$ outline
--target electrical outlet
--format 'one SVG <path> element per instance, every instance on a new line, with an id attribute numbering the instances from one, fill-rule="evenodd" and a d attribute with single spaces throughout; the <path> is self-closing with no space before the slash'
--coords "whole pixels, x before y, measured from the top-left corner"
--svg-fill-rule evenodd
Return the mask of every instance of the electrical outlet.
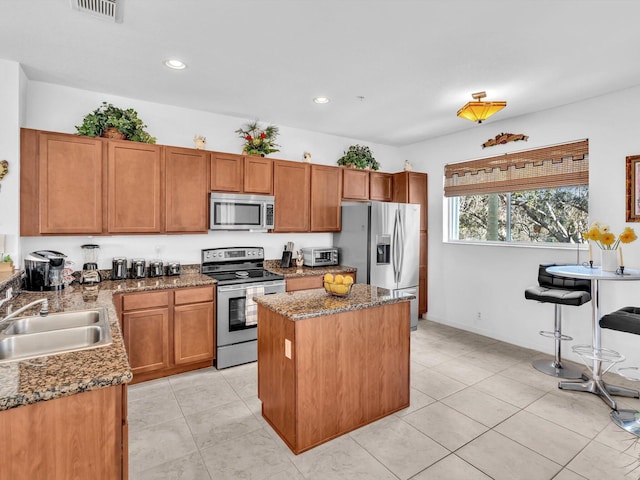
<path id="1" fill-rule="evenodd" d="M 284 342 L 285 348 L 285 357 L 290 359 L 292 358 L 292 354 L 291 350 L 292 344 L 290 340 L 289 339 L 285 339 L 285 344 Z"/>
<path id="2" fill-rule="evenodd" d="M 476 320 L 479 321 L 483 320 L 482 319 L 480 310 L 479 312 L 478 310 Z"/>

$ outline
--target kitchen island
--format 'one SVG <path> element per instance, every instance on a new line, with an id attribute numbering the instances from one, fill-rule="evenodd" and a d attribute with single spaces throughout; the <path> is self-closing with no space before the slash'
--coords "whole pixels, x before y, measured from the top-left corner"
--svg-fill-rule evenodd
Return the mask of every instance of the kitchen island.
<path id="1" fill-rule="evenodd" d="M 262 415 L 293 452 L 297 454 L 409 406 L 410 303 L 411 297 L 394 298 L 389 290 L 365 284 L 355 284 L 347 298 L 328 295 L 323 289 L 304 290 L 254 298 L 258 306 L 258 396 L 262 403 Z"/>

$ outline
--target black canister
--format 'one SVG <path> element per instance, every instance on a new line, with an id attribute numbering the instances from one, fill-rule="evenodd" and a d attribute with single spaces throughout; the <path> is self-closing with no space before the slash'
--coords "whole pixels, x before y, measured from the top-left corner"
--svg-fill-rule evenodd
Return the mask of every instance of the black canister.
<path id="1" fill-rule="evenodd" d="M 119 280 L 126 279 L 127 275 L 127 261 L 125 257 L 114 257 L 112 261 L 112 265 L 111 278 L 113 280 Z"/>

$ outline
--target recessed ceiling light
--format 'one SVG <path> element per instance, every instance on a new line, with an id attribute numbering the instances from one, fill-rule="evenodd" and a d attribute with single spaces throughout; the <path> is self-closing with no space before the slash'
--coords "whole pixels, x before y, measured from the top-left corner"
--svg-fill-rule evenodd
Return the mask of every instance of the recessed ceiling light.
<path id="1" fill-rule="evenodd" d="M 164 64 L 169 68 L 179 70 L 184 69 L 186 68 L 186 64 L 179 60 L 175 59 L 167 59 L 169 60 L 165 60 Z"/>
<path id="2" fill-rule="evenodd" d="M 330 99 L 326 97 L 317 97 L 313 99 L 314 103 L 319 104 L 324 104 L 329 103 Z"/>

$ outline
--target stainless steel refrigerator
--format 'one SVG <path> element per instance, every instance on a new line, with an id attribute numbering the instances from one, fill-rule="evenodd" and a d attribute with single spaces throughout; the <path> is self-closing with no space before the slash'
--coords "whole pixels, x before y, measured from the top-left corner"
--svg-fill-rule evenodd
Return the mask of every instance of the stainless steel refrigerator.
<path id="1" fill-rule="evenodd" d="M 416 299 L 411 301 L 411 328 L 416 330 L 418 318 L 418 299 L 420 204 L 403 204 L 383 202 L 342 202 L 342 232 L 333 234 L 333 244 L 340 249 L 340 263 L 357 268 L 356 278 L 358 283 L 367 283 L 392 290 L 395 296 L 415 295 Z"/>

